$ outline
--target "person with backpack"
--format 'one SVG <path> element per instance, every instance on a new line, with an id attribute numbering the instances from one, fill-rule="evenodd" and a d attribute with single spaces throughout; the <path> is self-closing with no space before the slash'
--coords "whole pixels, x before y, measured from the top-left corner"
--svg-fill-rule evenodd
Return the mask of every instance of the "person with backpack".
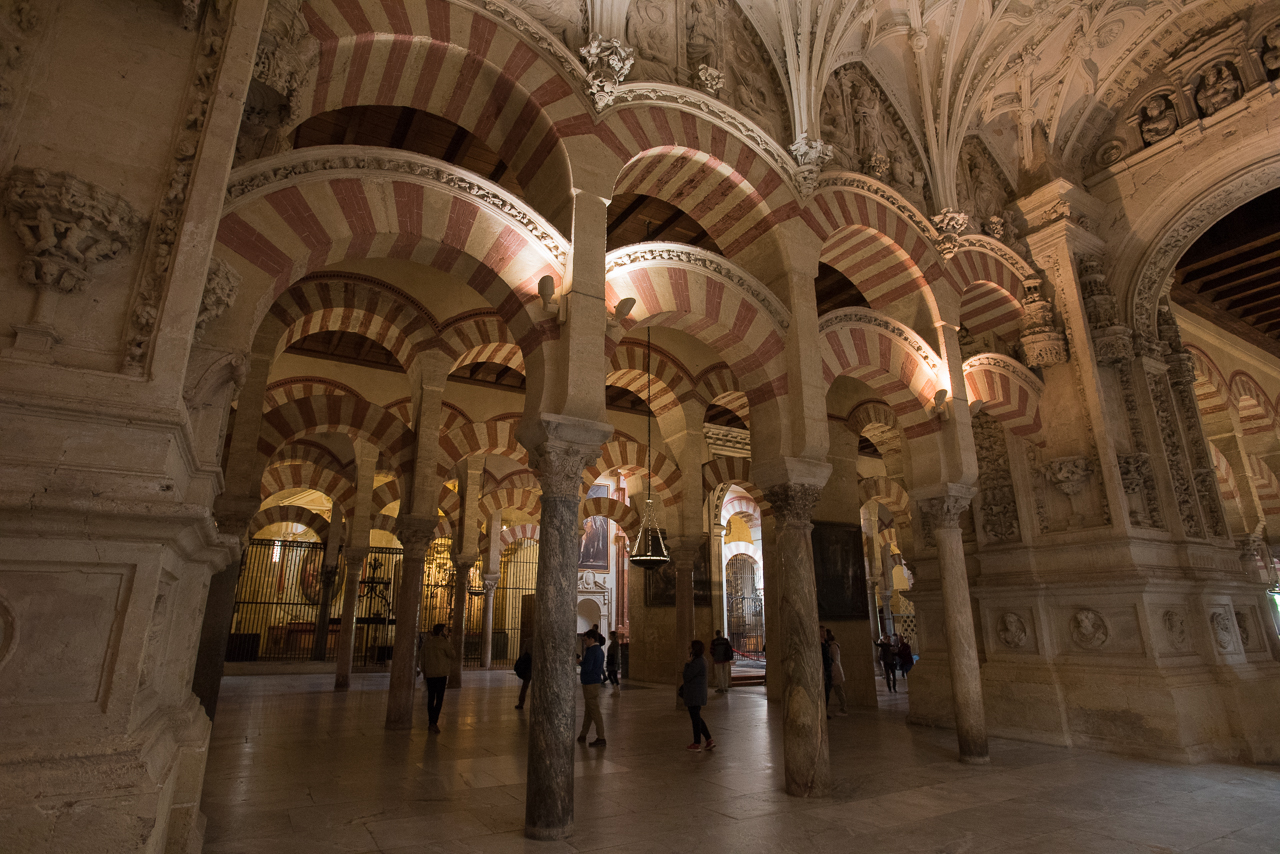
<path id="1" fill-rule="evenodd" d="M 519 710 L 523 709 L 532 675 L 532 658 L 530 649 L 531 643 L 527 641 L 522 644 L 523 649 L 516 661 L 513 669 L 515 673 L 522 681 L 519 697 L 515 709 Z"/>
<path id="2" fill-rule="evenodd" d="M 710 650 L 717 684 L 716 693 L 728 693 L 731 681 L 731 669 L 734 653 L 733 647 L 728 639 L 722 636 L 721 630 L 715 629 L 715 638 L 711 641 Z"/>

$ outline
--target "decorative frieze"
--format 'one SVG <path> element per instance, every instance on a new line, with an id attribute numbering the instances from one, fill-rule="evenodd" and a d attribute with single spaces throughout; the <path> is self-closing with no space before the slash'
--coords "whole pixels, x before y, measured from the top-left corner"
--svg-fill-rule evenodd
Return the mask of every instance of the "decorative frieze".
<path id="1" fill-rule="evenodd" d="M 66 294 L 82 292 L 92 280 L 92 268 L 99 263 L 112 260 L 135 249 L 139 244 L 145 223 L 125 198 L 64 172 L 52 173 L 46 170 L 15 167 L 10 173 L 4 195 L 5 212 L 27 253 L 19 269 L 24 281 L 41 290 Z"/>
<path id="2" fill-rule="evenodd" d="M 819 331 L 824 332 L 838 325 L 854 322 L 869 325 L 890 333 L 914 352 L 926 364 L 935 371 L 940 370 L 940 365 L 933 353 L 913 331 L 893 320 L 872 310 L 857 307 L 836 310 L 823 318 L 819 326 Z"/>

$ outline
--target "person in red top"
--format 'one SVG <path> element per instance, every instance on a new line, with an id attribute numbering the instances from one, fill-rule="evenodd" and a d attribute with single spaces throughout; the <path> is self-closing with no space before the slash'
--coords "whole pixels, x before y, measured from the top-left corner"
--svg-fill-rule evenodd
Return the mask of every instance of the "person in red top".
<path id="1" fill-rule="evenodd" d="M 711 657 L 714 665 L 717 693 L 727 693 L 730 687 L 731 675 L 731 669 L 734 652 L 730 641 L 722 636 L 721 630 L 717 629 L 710 646 Z"/>

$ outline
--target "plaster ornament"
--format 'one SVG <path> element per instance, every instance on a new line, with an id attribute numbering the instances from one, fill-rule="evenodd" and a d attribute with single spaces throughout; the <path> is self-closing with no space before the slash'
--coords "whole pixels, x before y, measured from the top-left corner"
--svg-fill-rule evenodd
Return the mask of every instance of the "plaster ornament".
<path id="1" fill-rule="evenodd" d="M 993 542 L 1016 542 L 1021 539 L 1016 495 L 1008 458 L 1008 451 L 1003 426 L 987 413 L 980 413 L 974 418 L 972 426 L 978 462 L 981 518 L 982 529 L 985 536 Z"/>
<path id="2" fill-rule="evenodd" d="M 967 138 L 961 148 L 956 189 L 960 209 L 968 214 L 972 223 L 982 222 L 991 217 L 1001 216 L 1012 193 L 1012 189 L 1002 177 L 993 159 L 979 138 L 973 135 Z"/>
<path id="3" fill-rule="evenodd" d="M 1079 494 L 1083 489 L 1094 469 L 1092 462 L 1089 458 L 1081 456 L 1059 458 L 1047 461 L 1045 465 L 1045 473 L 1050 482 L 1060 490 L 1064 495 L 1071 496 Z"/>
<path id="4" fill-rule="evenodd" d="M 1071 630 L 1073 640 L 1080 646 L 1087 649 L 1095 649 L 1104 646 L 1109 639 L 1109 628 L 1103 616 L 1097 611 L 1085 608 L 1077 611 L 1073 616 Z"/>
<path id="5" fill-rule="evenodd" d="M 626 16 L 625 31 L 627 41 L 634 49 L 634 75 L 636 79 L 670 83 L 676 83 L 675 71 L 677 64 L 674 30 L 674 5 L 664 0 L 632 0 Z"/>
<path id="6" fill-rule="evenodd" d="M 709 66 L 703 65 L 698 70 L 699 89 L 714 97 L 725 85 L 725 75 L 720 71 Z"/>
<path id="7" fill-rule="evenodd" d="M 1180 611 L 1170 609 L 1163 612 L 1161 620 L 1171 644 L 1175 649 L 1182 650 L 1186 649 L 1189 639 L 1184 616 Z"/>
<path id="8" fill-rule="evenodd" d="M 190 30 L 194 29 L 198 21 L 202 0 L 181 0 L 181 7 L 180 27 L 184 30 Z"/>
<path id="9" fill-rule="evenodd" d="M 1229 651 L 1233 645 L 1233 635 L 1230 617 L 1223 611 L 1213 611 L 1209 618 L 1213 636 L 1216 646 L 1223 651 Z"/>
<path id="10" fill-rule="evenodd" d="M 619 38 L 605 40 L 599 33 L 593 33 L 585 46 L 579 49 L 588 70 L 588 93 L 592 98 L 597 111 L 601 111 L 614 103 L 617 88 L 623 81 L 633 66 L 633 49 L 623 45 Z"/>
<path id="11" fill-rule="evenodd" d="M 807 133 L 803 133 L 788 148 L 797 163 L 796 178 L 805 196 L 811 196 L 816 189 L 819 172 L 824 164 L 830 160 L 833 154 L 832 146 L 820 140 L 809 140 Z"/>
<path id="12" fill-rule="evenodd" d="M 280 146 L 279 131 L 301 119 L 304 108 L 300 92 L 319 57 L 319 42 L 309 34 L 309 26 L 301 10 L 303 0 L 270 0 L 255 55 L 253 74 L 247 92 L 237 143 L 237 163 L 275 153 Z"/>
<path id="13" fill-rule="evenodd" d="M 10 173 L 4 196 L 5 213 L 23 245 L 26 255 L 20 266 L 20 274 L 27 283 L 43 291 L 66 293 L 80 293 L 92 279 L 92 268 L 100 262 L 112 260 L 135 249 L 141 240 L 144 222 L 125 199 L 65 172 L 51 173 L 46 170 L 15 167 Z"/>
<path id="14" fill-rule="evenodd" d="M 582 592 L 596 592 L 607 589 L 607 585 L 604 580 L 600 578 L 596 572 L 589 570 L 579 573 L 578 590 Z"/>
<path id="15" fill-rule="evenodd" d="M 1019 615 L 1012 612 L 1007 612 L 1001 616 L 1001 626 L 997 633 L 1002 643 L 1011 648 L 1018 649 L 1026 645 L 1028 637 L 1026 625 Z"/>
<path id="16" fill-rule="evenodd" d="M 1065 335 L 1055 322 L 1052 304 L 1042 296 L 1039 280 L 1029 279 L 1024 284 L 1024 305 L 1023 330 L 1020 339 L 1024 362 L 1028 367 L 1040 369 L 1064 363 L 1069 359 Z"/>
<path id="17" fill-rule="evenodd" d="M 1240 99 L 1243 88 L 1234 69 L 1225 61 L 1217 61 L 1203 72 L 1201 81 L 1196 89 L 1195 100 L 1203 116 L 1208 117 Z"/>
<path id="18" fill-rule="evenodd" d="M 237 294 L 241 276 L 231 265 L 218 257 L 211 258 L 206 284 L 194 332 L 194 341 L 199 341 L 203 336 L 209 323 L 221 316 L 233 303 Z"/>
<path id="19" fill-rule="evenodd" d="M 1268 29 L 1263 37 L 1260 58 L 1270 80 L 1280 78 L 1280 22 Z"/>
<path id="20" fill-rule="evenodd" d="M 1119 140 L 1110 140 L 1099 147 L 1096 157 L 1098 165 L 1108 167 L 1120 161 L 1124 155 L 1124 146 Z"/>
<path id="21" fill-rule="evenodd" d="M 1118 38 L 1123 31 L 1125 24 L 1122 19 L 1117 19 L 1105 23 L 1099 27 L 1095 35 L 1094 41 L 1098 48 L 1107 48 Z"/>
<path id="22" fill-rule="evenodd" d="M 1250 637 L 1249 622 L 1245 613 L 1237 610 L 1234 614 L 1238 631 L 1240 636 L 1242 645 L 1247 648 L 1250 644 Z"/>
<path id="23" fill-rule="evenodd" d="M 1167 96 L 1158 93 L 1147 99 L 1141 107 L 1140 114 L 1139 129 L 1145 145 L 1151 145 L 1171 136 L 1177 131 L 1178 125 L 1176 114 L 1172 104 Z"/>

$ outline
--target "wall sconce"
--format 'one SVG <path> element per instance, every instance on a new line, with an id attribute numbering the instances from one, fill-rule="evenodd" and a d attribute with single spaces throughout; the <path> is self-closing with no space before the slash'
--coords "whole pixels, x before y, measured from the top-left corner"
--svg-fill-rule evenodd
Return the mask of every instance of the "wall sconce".
<path id="1" fill-rule="evenodd" d="M 636 299 L 632 297 L 628 297 L 619 301 L 615 307 L 608 320 L 608 325 L 612 327 L 620 326 L 630 313 L 636 303 Z"/>
<path id="2" fill-rule="evenodd" d="M 556 314 L 557 322 L 562 325 L 568 320 L 568 294 L 558 295 L 554 278 L 549 275 L 545 275 L 538 281 L 538 294 L 542 302 L 543 307 L 547 312 Z"/>
<path id="3" fill-rule="evenodd" d="M 928 412 L 931 417 L 936 416 L 941 420 L 945 421 L 949 419 L 949 412 L 947 406 L 947 401 L 950 390 L 944 389 L 940 389 L 934 394 L 933 402 L 929 408 Z"/>
<path id="4" fill-rule="evenodd" d="M 971 417 L 976 417 L 983 409 L 985 407 L 986 401 L 978 399 L 969 402 L 969 409 Z"/>

